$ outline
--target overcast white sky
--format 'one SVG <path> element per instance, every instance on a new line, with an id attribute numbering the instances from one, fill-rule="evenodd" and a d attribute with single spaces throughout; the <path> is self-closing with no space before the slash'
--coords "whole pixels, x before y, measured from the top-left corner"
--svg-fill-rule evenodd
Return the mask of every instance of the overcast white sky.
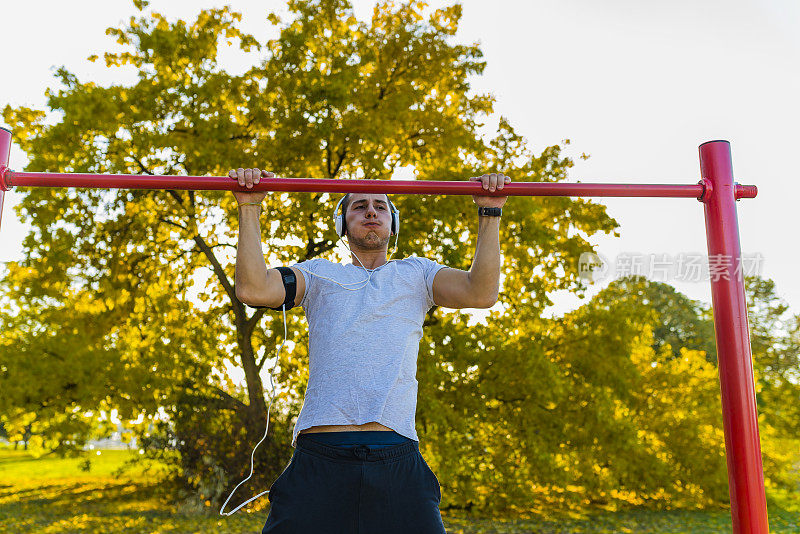
<path id="1" fill-rule="evenodd" d="M 800 280 L 793 274 L 798 265 L 796 200 L 800 197 L 798 171 L 791 166 L 797 152 L 800 84 L 800 3 L 793 0 L 684 0 L 657 1 L 613 0 L 496 1 L 466 0 L 457 41 L 468 43 L 479 41 L 488 64 L 483 76 L 472 80 L 475 92 L 492 92 L 497 100 L 492 125 L 504 114 L 537 152 L 568 137 L 572 141 L 567 153 L 575 158 L 571 181 L 694 184 L 699 180 L 698 145 L 710 139 L 730 140 L 736 182 L 759 186 L 758 198 L 737 203 L 743 254 L 764 258 L 751 266 L 776 281 L 777 290 L 797 314 L 800 310 Z M 72 2 L 30 0 L 3 6 L 4 81 L 0 88 L 0 104 L 45 106 L 44 89 L 54 85 L 53 68 L 62 65 L 87 80 L 103 84 L 130 78 L 85 60 L 87 56 L 112 48 L 113 42 L 103 32 L 135 13 L 130 2 L 87 0 Z M 666 255 L 674 270 L 678 255 L 707 255 L 702 204 L 688 199 L 607 199 L 598 199 L 621 224 L 621 238 L 595 237 L 599 250 L 614 271 L 625 253 Z M 20 196 L 12 191 L 6 195 L 0 238 L 0 262 L 22 258 L 21 244 L 29 226 L 12 211 Z M 264 41 L 275 34 L 264 18 L 269 11 L 285 12 L 285 2 L 231 1 L 226 3 L 244 14 L 243 27 Z M 226 4 L 209 0 L 155 0 L 151 7 L 169 16 L 190 19 L 201 8 Z M 711 302 L 708 277 L 681 281 L 674 274 L 650 277 L 668 282 L 692 298 Z M 554 314 L 576 307 L 581 301 L 568 295 L 559 295 Z M 376 2 L 356 0 L 356 16 L 367 21 Z M 225 53 L 231 71 L 237 72 L 252 60 Z M 10 166 L 21 171 L 27 158 L 17 147 L 12 150 Z M 430 1 L 431 9 L 453 3 Z M 586 162 L 577 158 L 584 152 L 592 156 Z M 607 285 L 613 273 L 595 287 Z"/>

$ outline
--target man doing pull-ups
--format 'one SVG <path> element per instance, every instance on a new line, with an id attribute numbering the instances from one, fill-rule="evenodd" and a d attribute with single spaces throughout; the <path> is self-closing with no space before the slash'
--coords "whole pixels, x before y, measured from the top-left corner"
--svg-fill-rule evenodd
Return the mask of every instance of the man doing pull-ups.
<path id="1" fill-rule="evenodd" d="M 235 283 L 237 298 L 249 306 L 279 309 L 302 306 L 309 324 L 309 378 L 302 408 L 294 427 L 291 445 L 295 448 L 291 461 L 269 490 L 271 507 L 262 533 L 287 533 L 440 534 L 445 532 L 439 509 L 441 494 L 438 480 L 421 455 L 415 425 L 417 393 L 416 367 L 424 317 L 433 305 L 451 308 L 489 308 L 496 302 L 499 290 L 500 259 L 499 238 L 500 213 L 508 197 L 473 195 L 479 213 L 477 245 L 470 271 L 447 267 L 429 259 L 416 256 L 387 260 L 389 239 L 399 231 L 400 214 L 385 194 L 349 193 L 338 204 L 333 217 L 340 237 L 347 237 L 352 263 L 341 264 L 315 257 L 284 268 L 267 268 L 263 257 L 258 216 L 265 192 L 233 192 L 239 205 L 239 230 Z M 249 188 L 274 174 L 262 170 L 241 168 L 229 171 L 229 176 Z M 494 173 L 471 178 L 489 191 L 501 190 L 511 179 Z"/>

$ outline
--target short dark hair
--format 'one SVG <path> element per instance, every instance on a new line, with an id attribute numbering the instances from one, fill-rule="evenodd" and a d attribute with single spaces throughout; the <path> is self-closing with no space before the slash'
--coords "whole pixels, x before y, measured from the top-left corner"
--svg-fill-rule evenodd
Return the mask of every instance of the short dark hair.
<path id="1" fill-rule="evenodd" d="M 346 212 L 351 202 L 352 202 L 350 198 L 350 193 L 346 193 L 344 197 L 343 197 L 341 213 L 342 213 L 343 219 L 346 215 Z M 388 194 L 383 194 L 386 196 L 387 202 L 387 203 L 392 201 L 389 200 Z"/>

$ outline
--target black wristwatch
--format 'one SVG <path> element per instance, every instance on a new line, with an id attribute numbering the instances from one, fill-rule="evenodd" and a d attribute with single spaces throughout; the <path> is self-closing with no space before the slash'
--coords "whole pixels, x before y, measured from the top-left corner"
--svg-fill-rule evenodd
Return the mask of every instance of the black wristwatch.
<path id="1" fill-rule="evenodd" d="M 478 207 L 478 216 L 502 216 L 502 208 L 496 207 Z"/>

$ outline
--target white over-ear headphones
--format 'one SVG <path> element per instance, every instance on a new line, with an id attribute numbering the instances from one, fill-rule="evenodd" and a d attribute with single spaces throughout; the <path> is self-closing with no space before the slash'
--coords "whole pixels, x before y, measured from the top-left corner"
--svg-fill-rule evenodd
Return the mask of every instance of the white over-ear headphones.
<path id="1" fill-rule="evenodd" d="M 340 199 L 335 208 L 333 214 L 335 225 L 335 229 L 338 236 L 344 237 L 346 229 L 345 218 L 346 213 L 339 213 L 340 208 L 347 194 Z M 387 196 L 388 201 L 392 217 L 391 228 L 391 234 L 396 236 L 399 232 L 400 215 L 399 211 Z"/>

